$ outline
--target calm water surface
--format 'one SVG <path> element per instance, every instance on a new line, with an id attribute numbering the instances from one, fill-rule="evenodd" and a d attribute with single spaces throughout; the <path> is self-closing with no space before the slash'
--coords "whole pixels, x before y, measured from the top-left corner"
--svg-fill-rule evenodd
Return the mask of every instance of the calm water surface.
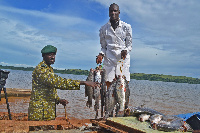
<path id="1" fill-rule="evenodd" d="M 144 107 L 148 107 L 156 110 L 162 113 L 172 115 L 195 112 L 200 111 L 200 84 L 175 83 L 171 82 L 151 81 L 141 80 L 137 80 L 131 79 L 130 84 L 131 95 L 130 98 L 129 107 L 134 106 L 139 106 L 143 105 Z M 82 119 L 85 118 L 94 118 L 95 114 L 94 109 L 86 107 L 87 96 L 85 98 L 85 91 L 84 86 L 81 86 L 80 90 L 58 90 L 59 97 L 68 100 L 69 104 L 67 106 L 67 113 L 69 117 L 74 117 Z M 11 71 L 7 80 L 6 87 L 11 88 L 16 88 L 31 89 L 31 84 L 32 72 L 28 71 L 12 70 L 8 70 Z M 10 102 L 10 106 L 11 112 L 18 113 L 23 112 L 27 113 L 28 109 L 29 97 L 25 99 L 16 99 L 15 102 Z M 59 74 L 61 77 L 74 79 L 79 80 L 86 80 L 87 76 L 81 75 Z M 57 116 L 64 116 L 65 111 L 63 105 L 57 105 Z M 0 103 L 0 111 L 7 111 L 6 105 Z"/>

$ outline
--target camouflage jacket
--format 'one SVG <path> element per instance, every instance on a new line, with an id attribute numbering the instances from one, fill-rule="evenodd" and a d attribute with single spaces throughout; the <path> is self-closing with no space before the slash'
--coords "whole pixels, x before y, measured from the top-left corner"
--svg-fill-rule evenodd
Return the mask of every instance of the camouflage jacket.
<path id="1" fill-rule="evenodd" d="M 79 90 L 80 88 L 80 82 L 79 80 L 75 80 L 67 79 L 61 77 L 55 74 L 54 75 L 53 69 L 50 65 L 50 67 L 43 61 L 36 66 L 36 67 L 32 74 L 32 88 L 31 97 L 29 105 L 28 114 L 28 119 L 31 120 L 51 120 L 55 119 L 56 115 L 56 103 L 58 102 L 59 98 L 57 94 L 57 90 L 55 89 L 68 90 Z"/>

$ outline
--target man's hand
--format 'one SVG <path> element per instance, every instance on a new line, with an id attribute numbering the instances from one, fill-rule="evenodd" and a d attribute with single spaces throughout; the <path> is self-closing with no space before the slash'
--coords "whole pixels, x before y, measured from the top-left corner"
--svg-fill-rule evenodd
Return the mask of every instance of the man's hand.
<path id="1" fill-rule="evenodd" d="M 81 80 L 80 85 L 84 85 L 94 87 L 99 86 L 100 88 L 100 84 L 98 82 L 86 81 L 82 81 Z"/>
<path id="2" fill-rule="evenodd" d="M 125 59 L 127 54 L 127 50 L 122 50 L 121 53 L 121 59 Z"/>
<path id="3" fill-rule="evenodd" d="M 99 64 L 103 63 L 102 62 L 103 56 L 102 54 L 99 54 L 96 59 L 96 63 Z"/>
<path id="4" fill-rule="evenodd" d="M 67 106 L 65 105 L 69 103 L 67 100 L 63 99 L 59 99 L 59 103 L 63 105 L 63 106 Z"/>

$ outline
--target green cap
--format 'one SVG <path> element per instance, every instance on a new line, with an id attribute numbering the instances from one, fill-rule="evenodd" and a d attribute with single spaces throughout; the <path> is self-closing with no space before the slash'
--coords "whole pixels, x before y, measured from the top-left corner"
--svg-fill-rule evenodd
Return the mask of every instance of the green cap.
<path id="1" fill-rule="evenodd" d="M 41 51 L 41 53 L 45 54 L 46 53 L 56 53 L 57 52 L 57 48 L 51 45 L 48 45 L 44 47 Z"/>

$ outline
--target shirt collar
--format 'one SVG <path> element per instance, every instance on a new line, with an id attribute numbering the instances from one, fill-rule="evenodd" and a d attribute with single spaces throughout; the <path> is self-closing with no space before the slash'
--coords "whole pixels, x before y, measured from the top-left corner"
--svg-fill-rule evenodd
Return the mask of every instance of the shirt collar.
<path id="1" fill-rule="evenodd" d="M 43 65 L 47 67 L 52 68 L 52 67 L 47 65 L 45 61 L 44 60 L 40 63 Z"/>
<path id="2" fill-rule="evenodd" d="M 119 25 L 117 26 L 121 27 L 122 26 L 122 22 L 119 17 Z M 111 25 L 110 20 L 109 18 L 108 24 Z"/>

